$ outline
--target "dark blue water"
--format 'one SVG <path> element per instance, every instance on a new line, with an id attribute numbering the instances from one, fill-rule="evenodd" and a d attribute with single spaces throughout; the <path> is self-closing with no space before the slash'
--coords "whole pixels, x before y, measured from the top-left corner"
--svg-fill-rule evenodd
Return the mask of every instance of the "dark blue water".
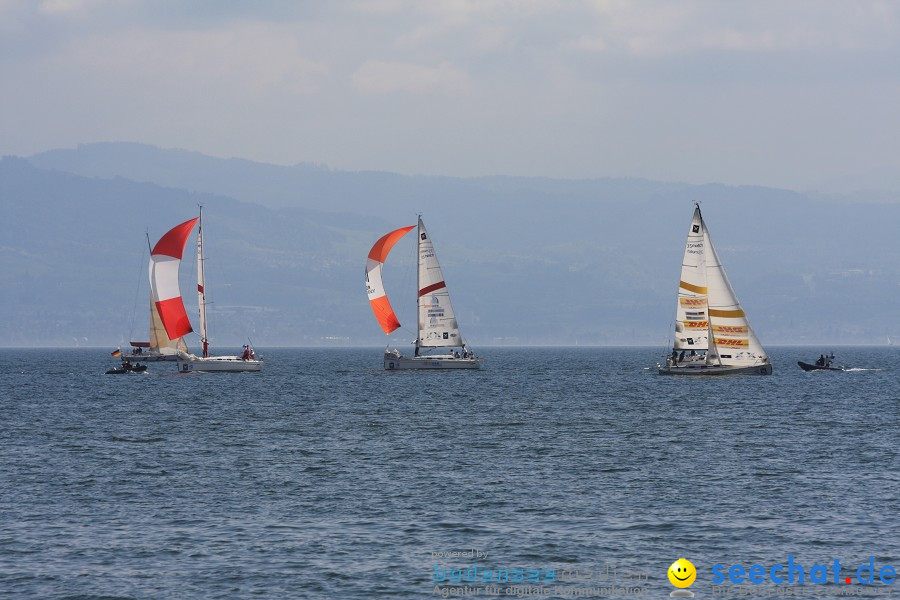
<path id="1" fill-rule="evenodd" d="M 658 349 L 482 349 L 488 359 L 482 372 L 382 372 L 380 350 L 272 349 L 263 374 L 178 375 L 172 365 L 155 365 L 144 375 L 105 376 L 112 363 L 106 350 L 0 350 L 0 597 L 99 597 L 240 597 L 433 598 L 434 567 L 557 570 L 625 568 L 648 574 L 640 584 L 653 597 L 667 597 L 671 589 L 665 570 L 680 555 L 697 565 L 696 596 L 711 597 L 711 565 L 786 563 L 789 555 L 807 568 L 839 559 L 850 576 L 873 555 L 876 567 L 900 564 L 900 355 L 892 348 L 837 348 L 838 361 L 861 369 L 842 373 L 803 373 L 794 361 L 814 360 L 823 349 L 773 348 L 774 376 L 700 380 L 658 376 L 652 369 Z M 487 551 L 487 559 L 435 558 L 432 552 Z M 836 596 L 842 587 L 832 584 L 817 591 Z"/>

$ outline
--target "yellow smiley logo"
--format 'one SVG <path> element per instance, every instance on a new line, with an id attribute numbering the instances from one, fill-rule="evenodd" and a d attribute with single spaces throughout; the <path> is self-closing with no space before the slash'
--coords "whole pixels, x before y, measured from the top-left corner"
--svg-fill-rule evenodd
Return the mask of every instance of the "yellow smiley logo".
<path id="1" fill-rule="evenodd" d="M 693 564 L 685 558 L 680 558 L 668 568 L 668 577 L 672 585 L 679 588 L 687 588 L 693 583 L 696 577 L 696 570 Z"/>

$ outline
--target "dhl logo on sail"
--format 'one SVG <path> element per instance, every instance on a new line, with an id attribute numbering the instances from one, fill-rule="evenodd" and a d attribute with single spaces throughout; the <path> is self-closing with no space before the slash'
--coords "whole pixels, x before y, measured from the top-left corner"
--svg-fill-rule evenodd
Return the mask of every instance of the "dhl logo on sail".
<path id="1" fill-rule="evenodd" d="M 748 326 L 739 326 L 717 325 L 713 325 L 713 332 L 718 333 L 729 335 L 744 335 L 748 334 Z"/>
<path id="2" fill-rule="evenodd" d="M 708 321 L 684 321 L 684 325 L 686 329 L 704 329 L 704 330 L 708 328 Z"/>
<path id="3" fill-rule="evenodd" d="M 686 307 L 705 307 L 707 304 L 707 298 L 693 298 L 683 297 L 679 299 L 681 306 Z"/>
<path id="4" fill-rule="evenodd" d="M 749 347 L 749 340 L 747 339 L 714 338 L 714 342 L 717 346 L 732 347 Z"/>

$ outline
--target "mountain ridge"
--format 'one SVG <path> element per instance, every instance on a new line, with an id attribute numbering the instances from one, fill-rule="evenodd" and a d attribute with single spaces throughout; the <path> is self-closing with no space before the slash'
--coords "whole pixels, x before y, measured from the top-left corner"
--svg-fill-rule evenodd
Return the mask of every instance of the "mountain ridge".
<path id="1" fill-rule="evenodd" d="M 309 165 L 298 169 L 140 146 L 140 157 L 129 153 L 133 146 L 111 143 L 0 159 L 0 200 L 5 215 L 0 259 L 4 267 L 0 303 L 11 317 L 0 330 L 3 345 L 116 343 L 125 338 L 123 308 L 134 304 L 140 245 L 147 229 L 153 238 L 196 213 L 196 204 L 203 202 L 214 298 L 210 321 L 212 340 L 234 345 L 251 334 L 258 345 L 373 345 L 385 340 L 370 314 L 362 284 L 362 266 L 370 245 L 387 230 L 414 222 L 416 212 L 422 212 L 435 241 L 464 335 L 474 344 L 664 344 L 672 325 L 678 272 L 693 200 L 701 201 L 714 240 L 736 290 L 762 343 L 877 343 L 896 332 L 900 314 L 892 299 L 900 278 L 900 253 L 892 233 L 900 222 L 900 205 L 823 197 L 758 186 L 697 185 L 624 179 L 568 180 L 499 176 L 470 179 L 373 173 L 347 173 Z M 386 269 L 386 284 L 402 322 L 415 324 L 414 293 L 408 290 L 412 241 L 400 241 Z M 190 289 L 190 265 L 182 266 L 183 289 Z M 198 159 L 207 166 L 191 178 L 192 167 Z M 226 172 L 229 179 L 216 181 L 215 174 Z M 260 188 L 261 171 L 270 179 Z M 158 181 L 136 181 L 142 175 Z"/>

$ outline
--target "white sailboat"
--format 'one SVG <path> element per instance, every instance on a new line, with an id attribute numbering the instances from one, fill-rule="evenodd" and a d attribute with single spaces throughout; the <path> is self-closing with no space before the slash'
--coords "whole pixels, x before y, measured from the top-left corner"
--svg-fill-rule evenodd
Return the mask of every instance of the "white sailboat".
<path id="1" fill-rule="evenodd" d="M 679 286 L 674 345 L 664 365 L 659 365 L 659 373 L 669 375 L 722 375 L 741 374 L 768 375 L 773 372 L 772 364 L 755 335 L 728 279 L 711 239 L 698 204 L 696 204 L 686 243 Z"/>
<path id="2" fill-rule="evenodd" d="M 165 234 L 151 250 L 150 263 L 150 275 L 151 297 L 162 328 L 168 339 L 177 341 L 175 352 L 179 372 L 246 372 L 261 371 L 262 361 L 246 357 L 232 356 L 209 356 L 208 351 L 202 233 L 202 208 L 201 216 L 182 223 Z M 182 338 L 193 330 L 186 312 L 180 291 L 178 274 L 185 247 L 193 227 L 199 222 L 197 243 L 198 257 L 198 296 L 201 332 L 202 356 L 197 356 L 188 352 Z M 249 356 L 249 349 L 244 353 Z"/>
<path id="3" fill-rule="evenodd" d="M 420 216 L 418 223 L 418 275 L 417 279 L 418 329 L 414 356 L 403 356 L 399 350 L 385 349 L 384 368 L 388 370 L 409 369 L 479 369 L 482 363 L 469 348 L 461 336 L 440 266 L 430 239 Z M 416 226 L 408 226 L 388 233 L 377 241 L 369 253 L 366 268 L 366 281 L 367 293 L 375 316 L 385 333 L 389 334 L 401 326 L 388 300 L 382 281 L 382 268 L 391 249 L 398 240 Z M 422 349 L 452 349 L 447 353 L 423 354 Z"/>

